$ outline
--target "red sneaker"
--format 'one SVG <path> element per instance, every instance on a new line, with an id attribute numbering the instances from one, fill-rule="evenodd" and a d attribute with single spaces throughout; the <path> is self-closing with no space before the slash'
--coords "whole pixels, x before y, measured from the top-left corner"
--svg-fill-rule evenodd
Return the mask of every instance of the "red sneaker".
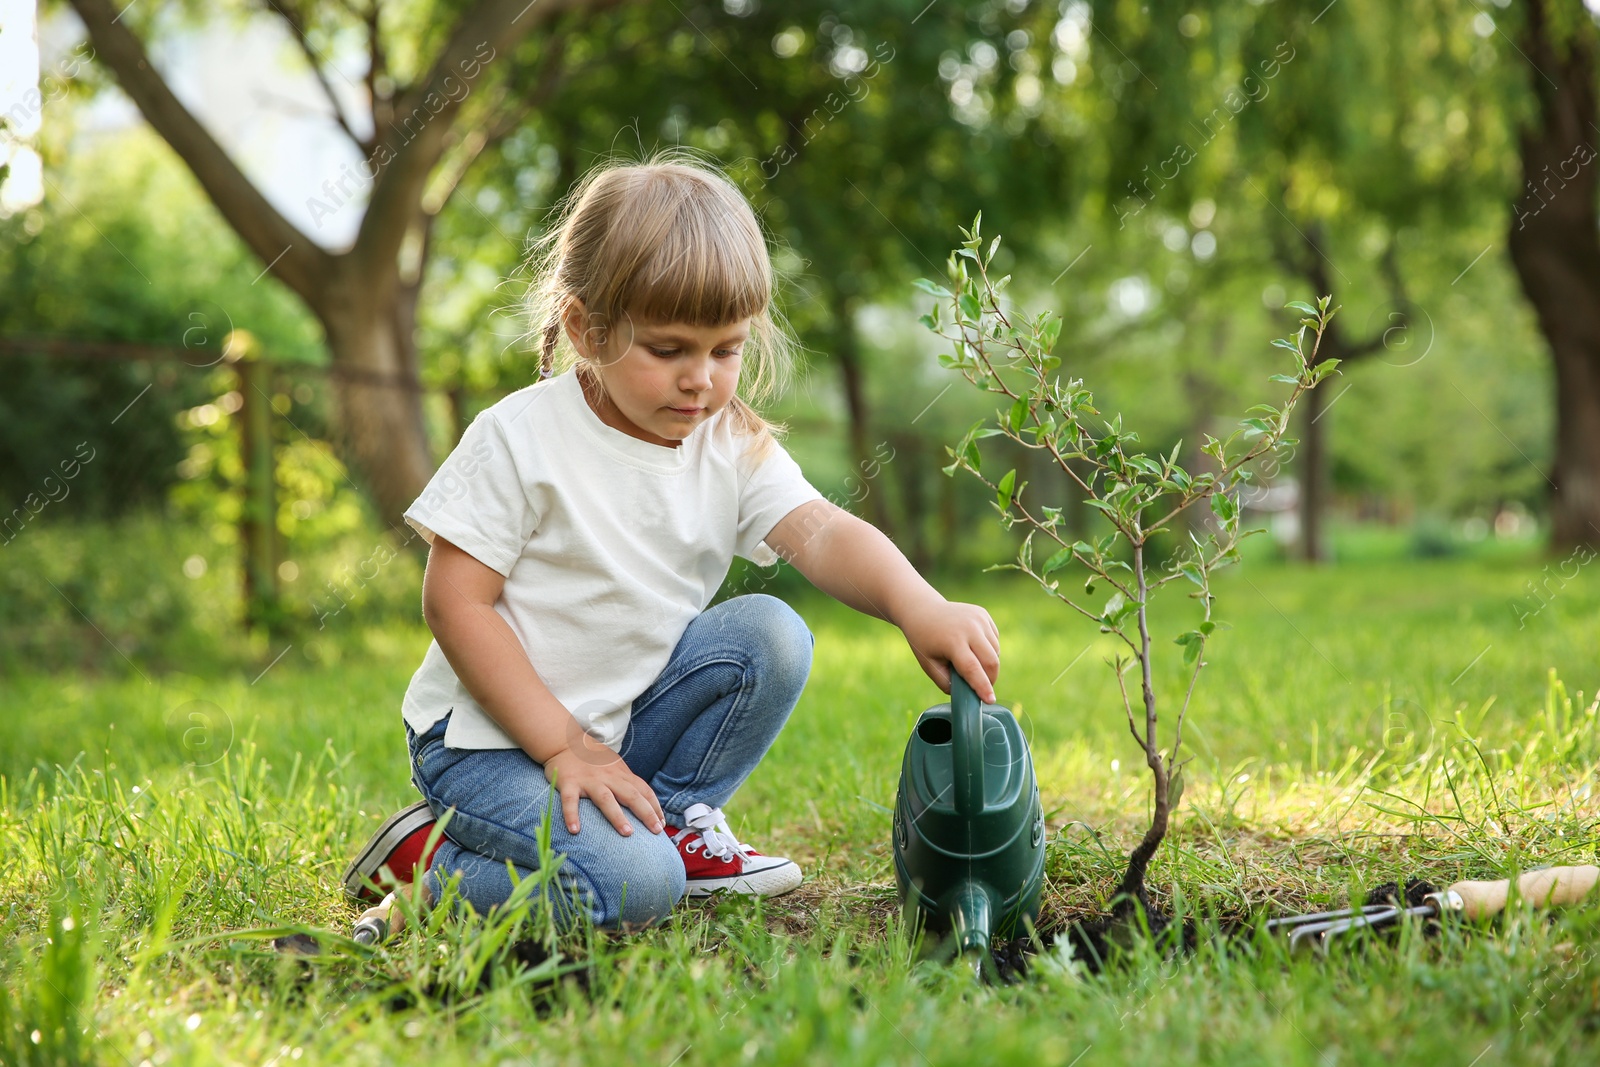
<path id="1" fill-rule="evenodd" d="M 426 870 L 444 837 L 440 834 L 430 849 L 427 842 L 437 822 L 426 802 L 419 801 L 386 819 L 345 871 L 342 880 L 348 895 L 357 902 L 378 903 L 387 891 L 397 886 L 411 884 L 418 873 Z"/>
<path id="2" fill-rule="evenodd" d="M 705 897 L 723 891 L 760 896 L 774 896 L 792 891 L 802 883 L 803 875 L 800 866 L 787 858 L 764 856 L 738 840 L 727 826 L 723 812 L 704 804 L 694 804 L 683 813 L 688 826 L 673 833 L 672 838 L 684 862 L 687 875 L 687 897 Z"/>

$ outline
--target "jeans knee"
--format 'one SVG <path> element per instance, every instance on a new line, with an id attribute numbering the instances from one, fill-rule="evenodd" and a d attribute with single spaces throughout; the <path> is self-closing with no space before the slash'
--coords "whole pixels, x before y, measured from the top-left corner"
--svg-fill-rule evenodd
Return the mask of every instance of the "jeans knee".
<path id="1" fill-rule="evenodd" d="M 652 840 L 641 842 L 648 847 L 639 849 L 627 872 L 619 877 L 617 900 L 605 909 L 607 913 L 602 922 L 608 925 L 618 922 L 634 927 L 658 924 L 665 919 L 686 892 L 686 871 L 674 845 L 663 835 L 649 835 Z M 649 848 L 658 837 L 666 848 Z"/>
<path id="2" fill-rule="evenodd" d="M 776 676 L 790 681 L 797 690 L 802 688 L 809 675 L 815 639 L 800 615 L 783 600 L 764 593 L 754 593 L 735 598 L 726 603 L 736 611 L 741 630 L 748 635 L 763 665 Z"/>

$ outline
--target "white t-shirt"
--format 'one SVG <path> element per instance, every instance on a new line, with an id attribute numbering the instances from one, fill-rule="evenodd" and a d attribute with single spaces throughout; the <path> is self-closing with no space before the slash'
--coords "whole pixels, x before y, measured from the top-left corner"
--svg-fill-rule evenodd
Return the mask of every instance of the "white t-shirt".
<path id="1" fill-rule="evenodd" d="M 437 534 L 507 578 L 495 609 L 505 618 L 541 679 L 582 725 L 614 750 L 620 747 L 635 699 L 657 679 L 687 626 L 716 595 L 735 554 L 764 565 L 777 559 L 762 539 L 795 507 L 821 497 L 791 457 L 777 444 L 758 465 L 747 454 L 753 438 L 735 434 L 726 409 L 698 427 L 676 448 L 651 444 L 603 423 L 586 402 L 574 370 L 512 393 L 479 415 L 404 518 L 431 544 Z M 449 747 L 478 749 L 518 747 L 470 696 L 434 640 L 406 690 L 401 713 L 418 734 L 452 711 L 444 740 Z"/>

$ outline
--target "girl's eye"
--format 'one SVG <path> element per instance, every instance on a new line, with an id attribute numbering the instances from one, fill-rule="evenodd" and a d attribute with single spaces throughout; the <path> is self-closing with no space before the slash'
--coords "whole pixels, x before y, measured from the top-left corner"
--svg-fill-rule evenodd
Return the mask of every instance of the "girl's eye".
<path id="1" fill-rule="evenodd" d="M 732 357 L 740 354 L 742 350 L 737 347 L 716 350 L 715 354 L 720 357 Z"/>
<path id="2" fill-rule="evenodd" d="M 652 346 L 650 350 L 654 354 L 661 357 L 670 357 L 677 354 L 677 350 L 670 348 L 661 348 Z"/>

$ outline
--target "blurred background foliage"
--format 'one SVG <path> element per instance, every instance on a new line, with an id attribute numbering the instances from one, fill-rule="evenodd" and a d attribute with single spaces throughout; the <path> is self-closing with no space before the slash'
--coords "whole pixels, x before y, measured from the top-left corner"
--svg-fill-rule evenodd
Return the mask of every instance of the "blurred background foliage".
<path id="1" fill-rule="evenodd" d="M 771 414 L 791 427 L 787 445 L 822 491 L 883 527 L 930 574 L 967 571 L 1010 554 L 984 494 L 940 473 L 946 447 L 987 410 L 936 364 L 910 281 L 939 274 L 958 227 L 982 209 L 987 233 L 1001 232 L 1017 304 L 1062 312 L 1064 365 L 1163 451 L 1229 427 L 1275 369 L 1266 341 L 1293 324 L 1282 304 L 1333 291 L 1348 362 L 1324 390 L 1303 448 L 1265 474 L 1277 492 L 1259 554 L 1303 555 L 1305 487 L 1325 484 L 1326 558 L 1347 564 L 1376 552 L 1425 556 L 1532 544 L 1548 528 L 1557 421 L 1551 351 L 1505 247 L 1521 185 L 1518 132 L 1539 115 L 1540 76 L 1515 43 L 1539 29 L 1502 3 L 1346 0 L 1322 10 L 1281 0 L 1217 3 L 960 0 L 855 3 L 704 2 L 578 6 L 515 43 L 467 105 L 441 169 L 465 162 L 428 219 L 413 331 L 427 442 L 438 461 L 466 418 L 537 376 L 519 303 L 525 253 L 560 196 L 594 162 L 683 145 L 719 162 L 754 202 L 777 249 L 786 313 L 806 346 L 807 364 Z M 25 143 L 42 158 L 43 194 L 0 220 L 0 503 L 16 520 L 0 534 L 0 654 L 11 666 L 266 661 L 290 638 L 305 655 L 334 657 L 361 621 L 418 617 L 419 556 L 371 493 L 371 470 L 345 448 L 324 325 L 221 215 L 178 154 L 145 123 L 99 120 L 117 80 L 97 61 L 81 65 Z M 334 57 L 359 97 L 368 46 L 357 4 L 143 4 L 127 20 L 150 47 L 218 32 L 278 41 L 280 78 L 311 82 L 306 53 Z M 238 372 L 224 354 L 230 330 L 247 330 L 270 363 L 278 607 L 269 629 L 242 627 L 240 532 L 247 503 Z M 380 39 L 396 73 L 421 71 L 467 4 L 386 6 Z M 41 9 L 43 81 L 84 37 L 74 3 Z M 28 350 L 46 339 L 162 347 L 161 357 L 93 358 Z M 1594 22 L 1579 0 L 1546 5 L 1565 40 L 1584 46 Z M 795 576 L 738 565 L 728 588 L 782 590 Z M 1071 504 L 1063 476 L 1025 469 L 1036 494 Z M 283 35 L 283 12 L 296 14 L 308 48 Z M 94 458 L 63 474 L 81 444 Z"/>

